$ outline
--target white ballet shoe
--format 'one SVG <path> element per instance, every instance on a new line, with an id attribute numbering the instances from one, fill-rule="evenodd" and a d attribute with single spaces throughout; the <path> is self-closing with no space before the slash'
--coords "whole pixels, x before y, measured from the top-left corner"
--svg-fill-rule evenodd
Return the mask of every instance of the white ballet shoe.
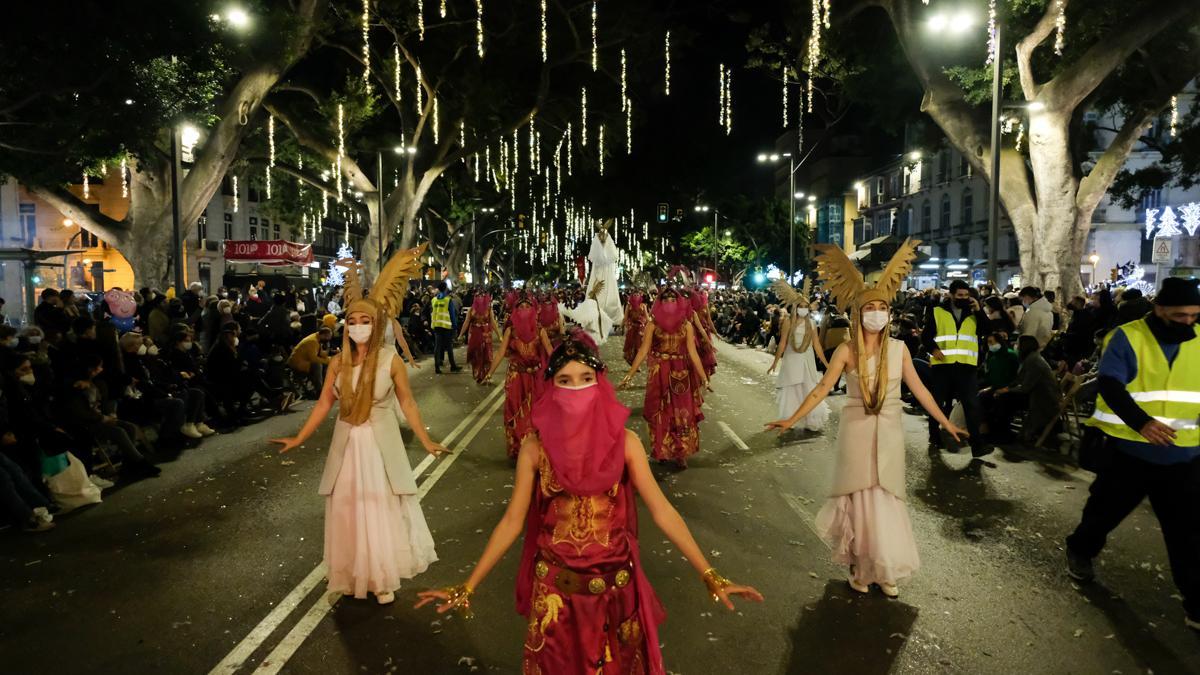
<path id="1" fill-rule="evenodd" d="M 899 594 L 899 589 L 896 584 L 884 583 L 880 583 L 879 586 L 884 595 L 890 598 L 898 598 Z"/>
<path id="2" fill-rule="evenodd" d="M 376 597 L 377 603 L 381 605 L 385 605 L 390 604 L 394 602 L 395 598 L 394 592 L 388 592 L 380 594 L 376 592 Z"/>
<path id="3" fill-rule="evenodd" d="M 851 566 L 847 579 L 847 584 L 855 591 L 864 594 L 869 593 L 869 585 L 861 583 L 856 579 L 853 566 Z"/>

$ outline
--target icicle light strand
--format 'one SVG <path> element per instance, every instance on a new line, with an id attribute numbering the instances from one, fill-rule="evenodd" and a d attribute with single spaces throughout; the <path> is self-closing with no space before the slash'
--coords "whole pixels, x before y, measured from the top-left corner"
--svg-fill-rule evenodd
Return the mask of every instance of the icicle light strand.
<path id="1" fill-rule="evenodd" d="M 597 143 L 598 147 L 599 171 L 600 176 L 603 176 L 605 171 L 605 127 L 603 124 L 599 126 Z"/>
<path id="2" fill-rule="evenodd" d="M 788 95 L 788 69 L 786 63 L 782 66 L 782 127 L 787 128 L 789 120 Z"/>
<path id="3" fill-rule="evenodd" d="M 719 65 L 719 95 L 718 126 L 724 126 L 725 102 L 726 87 L 725 86 L 725 68 L 723 63 Z"/>
<path id="4" fill-rule="evenodd" d="M 440 142 L 439 100 L 436 95 L 432 97 L 432 128 L 433 140 L 435 145 Z"/>
<path id="5" fill-rule="evenodd" d="M 235 174 L 231 179 L 233 195 L 233 212 L 236 213 L 239 211 L 239 195 L 238 178 Z"/>
<path id="6" fill-rule="evenodd" d="M 85 171 L 82 176 L 82 193 L 85 200 L 90 198 L 90 183 L 88 174 Z"/>
<path id="7" fill-rule="evenodd" d="M 995 40 L 996 34 L 996 7 L 995 0 L 989 0 L 988 5 L 988 19 L 987 32 L 988 36 L 987 49 L 987 56 L 985 60 L 985 64 L 990 65 L 996 59 L 996 49 L 997 45 Z"/>
<path id="8" fill-rule="evenodd" d="M 1172 96 L 1170 103 L 1169 134 L 1172 139 L 1176 137 L 1179 114 L 1178 105 L 1178 96 Z"/>
<path id="9" fill-rule="evenodd" d="M 273 115 L 269 115 L 268 122 L 268 135 L 269 151 L 268 164 L 265 173 L 265 181 L 266 195 L 268 200 L 272 198 L 272 177 L 271 172 L 275 165 L 276 161 L 275 128 L 275 123 Z"/>
<path id="10" fill-rule="evenodd" d="M 393 82 L 396 100 L 398 102 L 402 100 L 401 79 L 401 65 L 400 54 L 398 44 L 394 44 L 393 54 L 395 65 L 394 64 Z"/>
<path id="11" fill-rule="evenodd" d="M 419 41 L 423 41 L 425 34 L 425 25 L 423 7 L 423 0 L 417 0 L 417 20 Z"/>
<path id="12" fill-rule="evenodd" d="M 580 135 L 581 139 L 580 143 L 582 147 L 587 147 L 587 141 L 587 88 L 583 87 L 581 90 L 581 126 Z"/>
<path id="13" fill-rule="evenodd" d="M 337 198 L 340 204 L 343 199 L 343 192 L 342 169 L 343 158 L 345 154 L 344 135 L 344 105 L 339 103 L 337 111 L 337 129 L 338 145 L 335 170 Z"/>
<path id="14" fill-rule="evenodd" d="M 666 96 L 670 96 L 671 68 L 670 31 L 665 32 L 664 47 L 664 55 L 665 59 L 664 66 L 664 87 Z"/>
<path id="15" fill-rule="evenodd" d="M 633 141 L 632 136 L 632 101 L 627 99 L 625 102 L 625 107 L 626 117 L 625 122 L 626 130 L 626 145 L 627 155 L 632 154 Z"/>
<path id="16" fill-rule="evenodd" d="M 1061 56 L 1064 49 L 1066 20 L 1065 13 L 1065 0 L 1055 0 L 1057 13 L 1055 22 L 1056 28 L 1056 34 L 1054 48 L 1056 55 Z"/>
<path id="17" fill-rule="evenodd" d="M 372 86 L 370 80 L 370 51 L 369 38 L 370 16 L 369 4 L 370 0 L 362 0 L 362 6 L 361 29 L 363 41 L 362 49 L 363 63 L 364 66 L 363 77 L 364 86 L 367 93 L 371 92 Z"/>
<path id="18" fill-rule="evenodd" d="M 127 159 L 123 157 L 120 162 L 122 197 L 126 199 L 129 195 Z"/>
<path id="19" fill-rule="evenodd" d="M 594 73 L 598 70 L 598 46 L 597 35 L 598 31 L 597 22 L 598 19 L 597 4 L 594 0 L 592 5 L 591 16 L 592 40 L 591 66 Z"/>
<path id="20" fill-rule="evenodd" d="M 483 18 L 483 0 L 476 0 L 476 40 L 477 52 L 480 59 L 484 58 L 484 41 Z"/>
<path id="21" fill-rule="evenodd" d="M 620 51 L 620 93 L 622 105 L 622 111 L 624 111 L 627 100 L 627 56 L 626 51 L 623 47 Z"/>
<path id="22" fill-rule="evenodd" d="M 727 70 L 725 78 L 725 93 L 724 97 L 725 103 L 725 109 L 724 114 L 726 135 L 730 135 L 732 130 L 732 70 Z"/>
<path id="23" fill-rule="evenodd" d="M 424 87 L 422 70 L 418 64 L 416 67 L 416 111 L 418 116 L 424 115 Z"/>
<path id="24" fill-rule="evenodd" d="M 548 42 L 547 19 L 547 0 L 541 0 L 540 5 L 540 42 L 542 62 L 545 63 L 548 61 Z"/>
<path id="25" fill-rule="evenodd" d="M 440 0 L 439 16 L 442 18 L 446 18 L 447 14 L 447 0 Z"/>

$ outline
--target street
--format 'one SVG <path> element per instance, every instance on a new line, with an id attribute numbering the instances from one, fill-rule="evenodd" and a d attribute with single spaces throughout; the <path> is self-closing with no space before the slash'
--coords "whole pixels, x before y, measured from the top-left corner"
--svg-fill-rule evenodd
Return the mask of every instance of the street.
<path id="1" fill-rule="evenodd" d="M 1091 474 L 999 452 L 989 458 L 996 466 L 969 463 L 969 453 L 927 455 L 924 419 L 906 415 L 909 505 L 923 566 L 895 600 L 852 593 L 814 529 L 813 521 L 829 486 L 841 396 L 830 397 L 835 414 L 824 434 L 777 436 L 760 432 L 776 411 L 768 353 L 723 344 L 701 431 L 702 450 L 683 472 L 654 465 L 662 486 L 720 572 L 738 582 L 754 585 L 767 597 L 763 605 L 740 603 L 734 614 L 713 605 L 700 582 L 643 511 L 641 521 L 642 559 L 669 615 L 660 632 L 666 668 L 681 673 L 1200 673 L 1200 637 L 1185 627 L 1157 522 L 1145 503 L 1115 532 L 1097 563 L 1097 582 L 1080 589 L 1064 573 L 1062 540 L 1078 520 Z M 321 570 L 324 501 L 315 493 L 332 427 L 329 423 L 301 449 L 280 457 L 265 439 L 295 433 L 311 405 L 208 441 L 164 467 L 162 477 L 106 491 L 104 503 L 60 518 L 57 530 L 34 536 L 11 530 L 1 534 L 0 668 L 6 673 L 519 673 L 524 621 L 512 609 L 518 551 L 511 551 L 473 597 L 474 620 L 412 608 L 417 590 L 461 582 L 476 559 L 510 495 L 512 466 L 504 454 L 499 388 L 475 386 L 468 373 L 435 377 L 430 361 L 410 375 L 427 427 L 456 452 L 431 463 L 419 447 L 409 452 L 441 560 L 399 592 L 390 607 L 351 598 L 326 598 Z M 633 410 L 629 426 L 645 435 L 640 388 L 620 393 Z M 626 372 L 617 336 L 603 347 L 614 381 Z"/>

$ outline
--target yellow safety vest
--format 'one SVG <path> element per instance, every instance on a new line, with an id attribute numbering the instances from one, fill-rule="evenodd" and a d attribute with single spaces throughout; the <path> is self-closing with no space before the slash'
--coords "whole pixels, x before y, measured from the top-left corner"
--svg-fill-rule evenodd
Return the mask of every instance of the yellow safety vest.
<path id="1" fill-rule="evenodd" d="M 958 327 L 951 312 L 941 307 L 935 307 L 933 311 L 937 333 L 934 339 L 936 346 L 941 352 L 944 358 L 931 357 L 931 365 L 962 363 L 974 366 L 978 364 L 978 340 L 974 315 L 969 315 Z"/>
<path id="2" fill-rule="evenodd" d="M 1200 445 L 1200 338 L 1181 343 L 1179 352 L 1173 362 L 1169 364 L 1163 351 L 1144 318 L 1120 326 L 1109 334 L 1105 341 L 1105 349 L 1116 331 L 1123 331 L 1136 356 L 1137 372 L 1135 378 L 1125 388 L 1144 412 L 1177 431 L 1174 446 L 1191 447 Z M 1126 424 L 1112 410 L 1102 397 L 1098 396 L 1094 414 L 1087 423 L 1110 436 L 1132 441 L 1147 442 L 1144 437 Z M 1200 326 L 1194 326 L 1199 338 Z"/>
<path id="3" fill-rule="evenodd" d="M 435 297 L 431 302 L 432 314 L 432 328 L 440 328 L 451 329 L 453 326 L 450 314 L 450 295 L 439 298 Z"/>

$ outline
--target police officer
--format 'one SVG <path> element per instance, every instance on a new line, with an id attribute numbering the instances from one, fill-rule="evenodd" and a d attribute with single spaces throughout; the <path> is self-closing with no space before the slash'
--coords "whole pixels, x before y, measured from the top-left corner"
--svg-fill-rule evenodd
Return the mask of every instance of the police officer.
<path id="1" fill-rule="evenodd" d="M 929 309 L 922 335 L 922 343 L 930 355 L 930 391 L 948 417 L 955 399 L 963 404 L 973 457 L 979 458 L 992 451 L 982 441 L 980 430 L 979 389 L 977 377 L 980 337 L 989 334 L 989 321 L 976 299 L 972 297 L 967 283 L 959 278 L 949 284 L 949 298 Z M 929 441 L 931 450 L 939 448 L 941 441 L 937 422 L 929 418 Z"/>
<path id="2" fill-rule="evenodd" d="M 1092 560 L 1103 549 L 1107 536 L 1147 495 L 1161 526 L 1175 583 L 1183 597 L 1187 626 L 1200 631 L 1200 521 L 1195 500 L 1200 493 L 1200 339 L 1200 325 L 1200 292 L 1195 279 L 1166 278 L 1154 302 L 1153 312 L 1143 318 L 1117 327 L 1108 337 L 1098 369 L 1099 391 L 1095 413 L 1087 423 L 1103 431 L 1112 454 L 1107 463 L 1099 468 L 1079 525 L 1066 540 L 1068 575 L 1084 583 L 1094 577 Z"/>

